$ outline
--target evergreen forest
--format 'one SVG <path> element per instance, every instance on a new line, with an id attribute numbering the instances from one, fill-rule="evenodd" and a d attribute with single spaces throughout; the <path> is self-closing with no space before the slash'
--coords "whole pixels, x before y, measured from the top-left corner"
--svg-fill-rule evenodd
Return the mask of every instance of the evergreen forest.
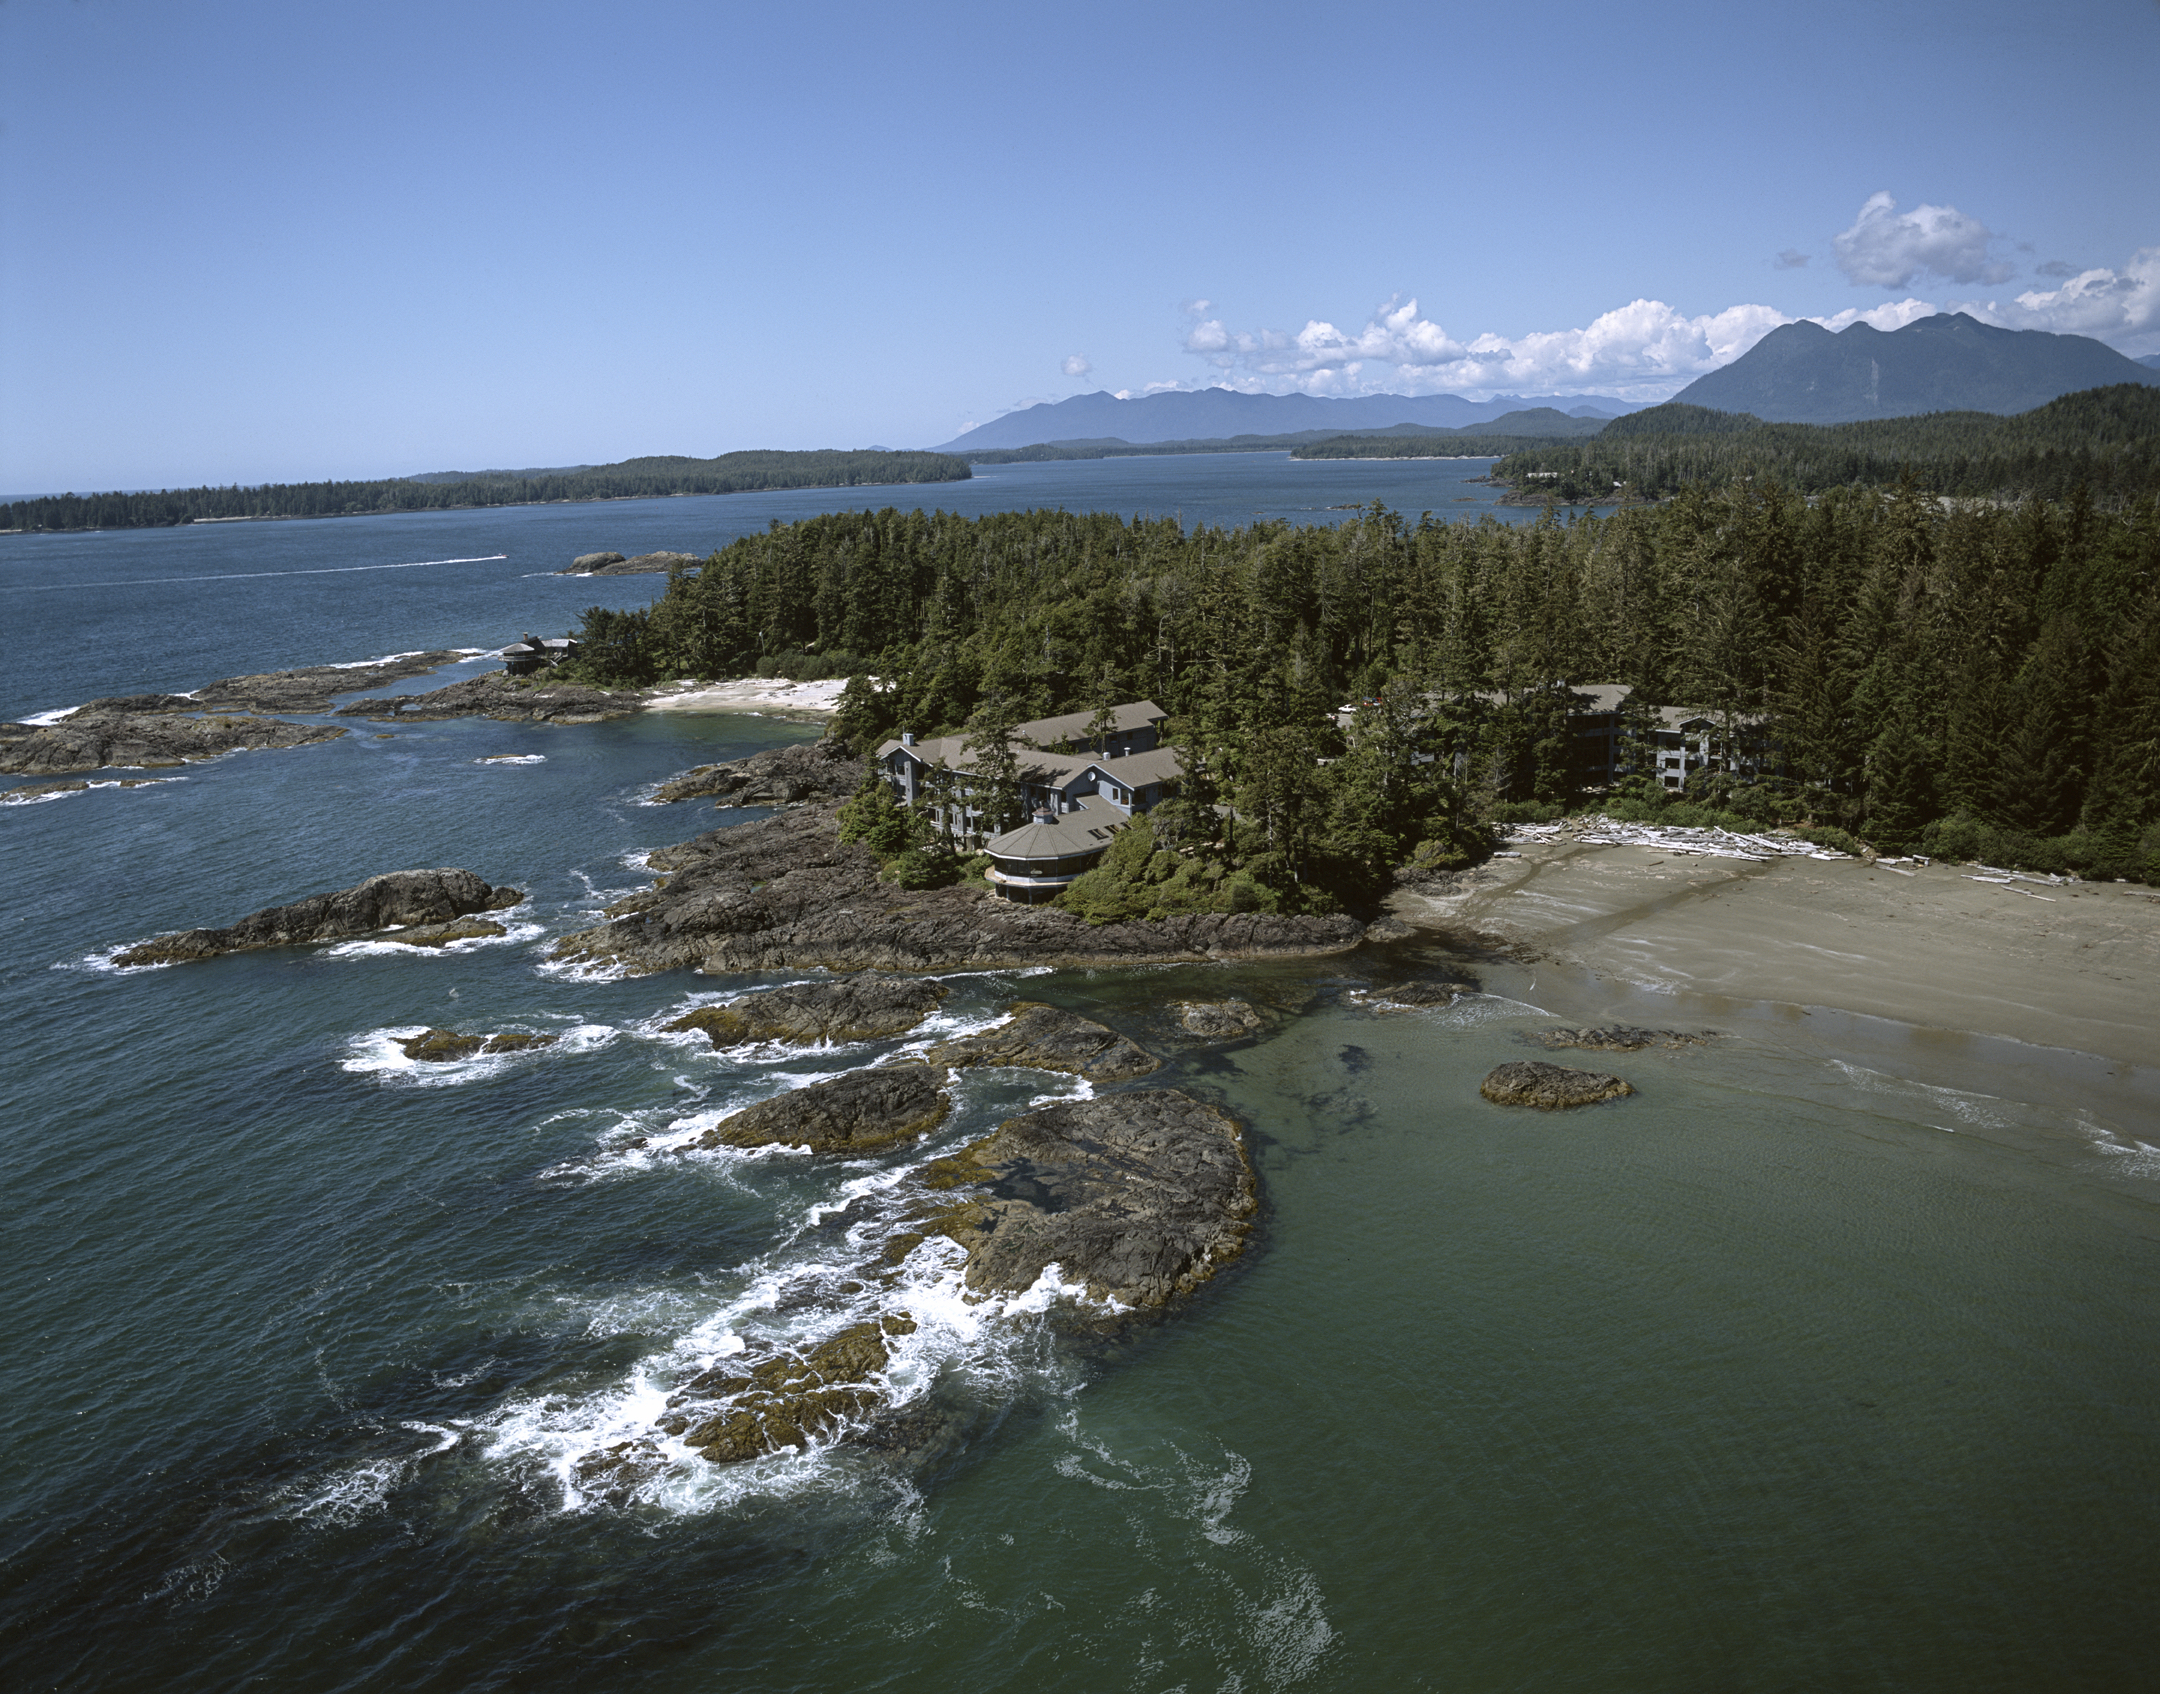
<path id="1" fill-rule="evenodd" d="M 1613 420 L 1589 440 L 1461 444 L 1455 451 L 1500 453 L 1493 480 L 1516 485 L 1518 500 L 1550 497 L 1563 504 L 1649 501 L 1668 498 L 1690 484 L 1776 483 L 1809 495 L 1835 488 L 1894 486 L 1908 477 L 1925 493 L 1965 498 L 2063 500 L 2081 487 L 2098 506 L 2113 507 L 2160 494 L 2160 387 L 2125 384 L 2068 395 L 2010 418 L 1986 412 L 1947 412 L 1833 425 L 1767 424 L 1752 416 L 1672 402 Z M 1429 437 L 1341 437 L 1298 447 L 1294 457 L 1421 457 L 1435 451 Z"/>
<path id="2" fill-rule="evenodd" d="M 707 459 L 673 456 L 640 457 L 611 465 L 536 473 L 485 472 L 466 479 L 409 478 L 39 497 L 0 504 L 0 531 L 54 531 L 172 526 L 203 521 L 267 518 L 315 518 L 413 511 L 795 488 L 964 481 L 972 475 L 965 460 L 937 453 L 876 451 L 745 451 Z"/>
<path id="3" fill-rule="evenodd" d="M 865 750 L 901 729 L 996 738 L 1023 720 L 1148 696 L 1165 708 L 1188 775 L 1182 796 L 1151 814 L 1148 848 L 1123 854 L 1125 886 L 1099 894 L 1113 916 L 1171 908 L 1169 884 L 1293 911 L 1361 906 L 1399 873 L 1460 865 L 1490 846 L 1490 824 L 1591 804 L 1646 820 L 1800 827 L 1823 841 L 2160 881 L 2160 505 L 2148 498 L 2107 511 L 2080 489 L 2061 502 L 1943 505 L 1911 477 L 1891 490 L 1835 490 L 1813 499 L 1774 481 L 1686 487 L 1659 505 L 1522 525 L 1409 521 L 1376 505 L 1336 528 L 1264 523 L 1236 531 L 1050 510 L 962 517 L 886 508 L 775 525 L 675 574 L 650 610 L 587 612 L 579 671 L 612 685 L 760 674 L 851 676 L 834 729 Z M 1772 759 L 1758 779 L 1702 770 L 1676 798 L 1641 770 L 1605 792 L 1588 783 L 1568 718 L 1571 686 L 1631 684 L 1624 739 L 1642 747 L 1653 705 L 1679 705 L 1762 726 Z"/>

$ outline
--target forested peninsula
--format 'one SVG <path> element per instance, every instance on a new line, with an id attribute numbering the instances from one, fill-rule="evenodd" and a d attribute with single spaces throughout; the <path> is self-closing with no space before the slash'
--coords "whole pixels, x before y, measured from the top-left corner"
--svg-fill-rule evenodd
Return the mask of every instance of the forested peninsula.
<path id="1" fill-rule="evenodd" d="M 2098 505 L 2111 507 L 2160 494 L 2160 387 L 2125 384 L 2071 394 L 2014 417 L 1981 412 L 1945 412 L 1834 425 L 1768 424 L 1751 415 L 1670 403 L 1610 421 L 1590 440 L 1460 443 L 1440 451 L 1502 453 L 1492 478 L 1513 486 L 1515 500 L 1604 504 L 1668 498 L 1684 486 L 1772 481 L 1807 495 L 1833 488 L 1891 487 L 1907 476 L 1925 493 L 1952 497 L 2061 500 L 2082 486 Z M 1295 448 L 1298 458 L 1425 457 L 1436 451 L 1430 436 L 1341 436 Z"/>
<path id="2" fill-rule="evenodd" d="M 1165 707 L 1186 774 L 1182 795 L 1149 814 L 1148 843 L 1110 856 L 1145 912 L 1145 882 L 1208 877 L 1262 890 L 1271 910 L 1317 912 L 1368 906 L 1393 877 L 1467 862 L 1490 824 L 1591 804 L 1642 820 L 1807 827 L 1824 840 L 2160 881 L 2160 508 L 2149 497 L 2107 512 L 2082 491 L 2065 501 L 1944 506 L 1910 478 L 1891 492 L 1834 490 L 1814 499 L 1774 482 L 1688 487 L 1658 506 L 1530 524 L 1410 522 L 1377 506 L 1335 529 L 1264 523 L 1236 531 L 1051 511 L 963 517 L 893 510 L 827 515 L 741 539 L 676 577 L 651 610 L 587 612 L 578 667 L 591 682 L 638 685 L 681 676 L 850 675 L 834 728 L 861 750 L 900 730 L 996 736 L 997 725 L 1144 696 Z M 1669 795 L 1642 757 L 1663 706 L 1698 710 L 1762 750 L 1752 769 L 1701 767 Z M 1620 726 L 1622 780 L 1594 788 L 1583 780 L 1576 689 L 1603 682 L 1633 687 Z"/>
<path id="3" fill-rule="evenodd" d="M 542 472 L 484 472 L 459 480 L 408 478 L 41 497 L 0 504 L 0 531 L 55 531 L 167 526 L 243 519 L 316 518 L 430 510 L 782 489 L 952 482 L 971 478 L 966 460 L 945 453 L 878 451 L 745 451 L 708 459 L 652 455 L 609 465 Z"/>

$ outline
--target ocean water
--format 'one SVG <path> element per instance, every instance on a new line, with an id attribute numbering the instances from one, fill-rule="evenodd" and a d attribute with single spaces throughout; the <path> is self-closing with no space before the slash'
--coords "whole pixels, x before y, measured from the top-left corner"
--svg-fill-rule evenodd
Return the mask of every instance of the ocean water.
<path id="1" fill-rule="evenodd" d="M 904 1690 L 2010 1690 L 2144 1687 L 2160 1554 L 2159 1143 L 2150 1078 L 2101 1061 L 1861 1019 L 1662 1001 L 1607 983 L 1412 942 L 1299 965 L 960 975 L 931 1029 L 846 1050 L 715 1052 L 662 1026 L 693 1006 L 791 977 L 591 979 L 549 965 L 546 945 L 643 881 L 642 853 L 743 814 L 647 803 L 652 784 L 688 765 L 816 734 L 769 718 L 671 715 L 597 726 L 409 725 L 0 810 L 13 893 L 0 986 L 8 1034 L 6 1333 L 0 1364 L 0 1668 L 17 1688 Z M 1165 1057 L 1156 1078 L 1223 1103 L 1251 1128 L 1265 1211 L 1248 1255 L 1169 1320 L 1086 1343 L 1058 1328 L 1053 1293 L 971 1306 L 933 1244 L 908 1258 L 902 1302 L 920 1323 L 888 1372 L 923 1439 L 892 1451 L 843 1445 L 722 1469 L 677 1454 L 613 1483 L 579 1460 L 646 1430 L 668 1392 L 710 1362 L 833 1333 L 867 1309 L 850 1273 L 888 1240 L 917 1167 L 1072 1080 L 1009 1070 L 966 1074 L 952 1120 L 925 1146 L 860 1162 L 670 1150 L 736 1106 L 994 1017 L 1019 996 L 1081 1008 Z M 19 636 L 8 711 L 559 626 L 596 596 L 649 597 L 651 578 L 569 584 L 543 575 L 573 551 L 707 546 L 775 514 L 725 499 L 0 541 L 0 585 Z M 460 864 L 530 892 L 505 938 L 425 954 L 369 942 L 118 974 L 103 961 L 127 942 L 414 864 Z M 1636 1083 L 1635 1098 L 1554 1118 L 1486 1106 L 1476 1082 L 1543 1024 L 1610 1017 L 1726 1030 L 1707 1047 L 1598 1059 Z M 407 1063 L 395 1039 L 427 1025 L 556 1034 L 548 1050 L 436 1067 Z M 1271 1010 L 1258 1039 L 1209 1049 L 1169 1024 L 1169 1001 L 1231 993 Z M 1378 1011 L 1371 986 L 1469 967 L 1484 991 L 1442 1012 Z"/>

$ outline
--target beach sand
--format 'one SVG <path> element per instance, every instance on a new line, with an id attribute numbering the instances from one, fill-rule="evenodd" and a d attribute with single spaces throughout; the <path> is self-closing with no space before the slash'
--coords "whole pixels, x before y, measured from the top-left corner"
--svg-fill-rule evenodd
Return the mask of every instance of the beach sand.
<path id="1" fill-rule="evenodd" d="M 1451 891 L 1397 894 L 1391 906 L 1402 920 L 1533 958 L 1552 958 L 1629 985 L 1699 1002 L 1706 999 L 1834 1008 L 1929 1028 L 2000 1036 L 2145 1066 L 2160 1066 L 2160 891 L 2125 883 L 1980 883 L 1971 866 L 1894 867 L 1793 857 L 1769 864 L 1675 856 L 1657 848 L 1533 844 L 1463 875 Z"/>
<path id="2" fill-rule="evenodd" d="M 731 712 L 806 718 L 830 716 L 837 708 L 839 698 L 847 683 L 843 679 L 798 683 L 779 678 L 748 678 L 717 684 L 674 684 L 656 691 L 645 703 L 648 710 L 724 713 Z"/>

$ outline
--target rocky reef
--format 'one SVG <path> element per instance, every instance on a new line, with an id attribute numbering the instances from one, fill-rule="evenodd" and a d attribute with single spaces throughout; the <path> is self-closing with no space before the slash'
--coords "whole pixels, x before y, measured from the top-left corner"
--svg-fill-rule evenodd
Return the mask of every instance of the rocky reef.
<path id="1" fill-rule="evenodd" d="M 195 707 L 262 712 L 324 713 L 331 710 L 333 696 L 382 687 L 396 681 L 427 674 L 471 656 L 452 650 L 437 650 L 376 661 L 363 666 L 317 666 L 224 679 L 209 684 L 193 694 Z"/>
<path id="2" fill-rule="evenodd" d="M 354 939 L 398 926 L 446 924 L 478 912 L 500 910 L 519 904 L 525 896 L 517 889 L 491 886 L 469 869 L 442 868 L 399 871 L 375 876 L 352 888 L 315 895 L 294 903 L 260 910 L 225 928 L 199 928 L 164 936 L 122 951 L 112 962 L 123 967 L 173 964 L 258 948 Z"/>
<path id="3" fill-rule="evenodd" d="M 943 984 L 922 979 L 872 974 L 821 984 L 799 984 L 751 994 L 729 1004 L 701 1007 L 664 1026 L 670 1031 L 702 1030 L 716 1048 L 769 1041 L 805 1044 L 869 1040 L 907 1032 L 934 1013 L 950 992 Z"/>
<path id="4" fill-rule="evenodd" d="M 501 1032 L 485 1035 L 464 1034 L 440 1028 L 429 1028 L 419 1035 L 402 1041 L 400 1047 L 405 1056 L 416 1061 L 442 1063 L 478 1056 L 527 1051 L 554 1045 L 559 1036 L 518 1032 Z"/>
<path id="5" fill-rule="evenodd" d="M 1497 1104 L 1530 1106 L 1544 1111 L 1584 1106 L 1634 1093 L 1631 1085 L 1619 1077 L 1529 1061 L 1518 1061 L 1497 1066 L 1483 1081 L 1480 1091 L 1484 1098 Z"/>
<path id="6" fill-rule="evenodd" d="M 951 1108 L 944 1087 L 950 1073 L 942 1067 L 905 1063 L 859 1070 L 802 1087 L 733 1114 L 685 1146 L 691 1148 L 794 1146 L 816 1153 L 862 1154 L 921 1137 L 942 1122 Z"/>
<path id="7" fill-rule="evenodd" d="M 932 1225 L 966 1249 L 966 1285 L 978 1291 L 1024 1292 L 1054 1263 L 1067 1283 L 1084 1285 L 1090 1298 L 1129 1308 L 1157 1308 L 1203 1283 L 1243 1250 L 1257 1207 L 1257 1185 L 1239 1124 L 1229 1115 L 1176 1089 L 1149 1089 L 1048 1106 L 1006 1121 L 991 1135 L 932 1167 L 931 1180 L 940 1187 L 973 1191 Z"/>
<path id="8" fill-rule="evenodd" d="M 919 1325 L 903 1311 L 854 1325 L 803 1352 L 778 1355 L 739 1372 L 724 1367 L 703 1373 L 672 1398 L 670 1411 L 658 1425 L 711 1462 L 733 1462 L 808 1444 L 812 1439 L 838 1433 L 846 1420 L 874 1409 L 883 1399 L 871 1380 L 890 1362 L 890 1338 L 915 1332 Z M 722 1401 L 719 1410 L 695 1411 L 700 1401 Z"/>
<path id="9" fill-rule="evenodd" d="M 1019 1002 L 1011 1007 L 1008 1020 L 992 1029 L 936 1045 L 928 1051 L 931 1062 L 960 1068 L 979 1065 L 1030 1068 L 1074 1074 L 1098 1083 L 1130 1080 L 1159 1069 L 1160 1061 L 1114 1030 L 1069 1011 L 1043 1003 Z"/>
<path id="10" fill-rule="evenodd" d="M 720 973 L 819 966 L 920 972 L 1033 964 L 1106 965 L 1319 955 L 1346 951 L 1358 945 L 1364 929 L 1354 918 L 1211 913 L 1097 926 L 1061 909 L 999 901 L 978 885 L 912 892 L 877 880 L 878 862 L 866 846 L 839 842 L 836 805 L 800 805 L 743 825 L 716 830 L 648 857 L 663 882 L 610 905 L 608 923 L 563 938 L 555 958 L 639 974 L 684 967 Z"/>
<path id="11" fill-rule="evenodd" d="M 220 756 L 233 751 L 289 748 L 335 740 L 346 732 L 341 728 L 250 716 L 185 716 L 163 710 L 124 711 L 93 703 L 50 725 L 0 724 L 0 773 L 51 775 L 117 766 L 161 767 Z"/>
<path id="12" fill-rule="evenodd" d="M 668 803 L 711 797 L 722 807 L 774 806 L 812 800 L 842 800 L 859 787 L 868 769 L 843 742 L 829 737 L 814 744 L 777 747 L 736 761 L 699 766 L 661 785 L 654 793 L 655 800 Z"/>
<path id="13" fill-rule="evenodd" d="M 1559 1028 L 1529 1033 L 1526 1039 L 1549 1050 L 1573 1049 L 1614 1052 L 1636 1051 L 1654 1047 L 1677 1049 L 1705 1043 L 1708 1034 L 1616 1026 L 1577 1029 Z"/>
<path id="14" fill-rule="evenodd" d="M 661 573 L 702 564 L 704 556 L 680 552 L 658 551 L 627 558 L 617 552 L 600 552 L 577 556 L 571 565 L 554 574 L 571 575 L 616 575 Z"/>
<path id="15" fill-rule="evenodd" d="M 1439 1009 L 1447 1007 L 1465 995 L 1479 992 L 1479 985 L 1475 980 L 1450 978 L 1438 980 L 1420 979 L 1367 990 L 1351 996 L 1377 1011 Z"/>
<path id="16" fill-rule="evenodd" d="M 503 672 L 491 672 L 424 693 L 357 701 L 336 709 L 336 715 L 361 717 L 378 722 L 419 722 L 478 716 L 505 721 L 585 724 L 632 715 L 639 709 L 644 695 L 635 691 L 610 691 L 567 682 L 514 678 Z"/>

